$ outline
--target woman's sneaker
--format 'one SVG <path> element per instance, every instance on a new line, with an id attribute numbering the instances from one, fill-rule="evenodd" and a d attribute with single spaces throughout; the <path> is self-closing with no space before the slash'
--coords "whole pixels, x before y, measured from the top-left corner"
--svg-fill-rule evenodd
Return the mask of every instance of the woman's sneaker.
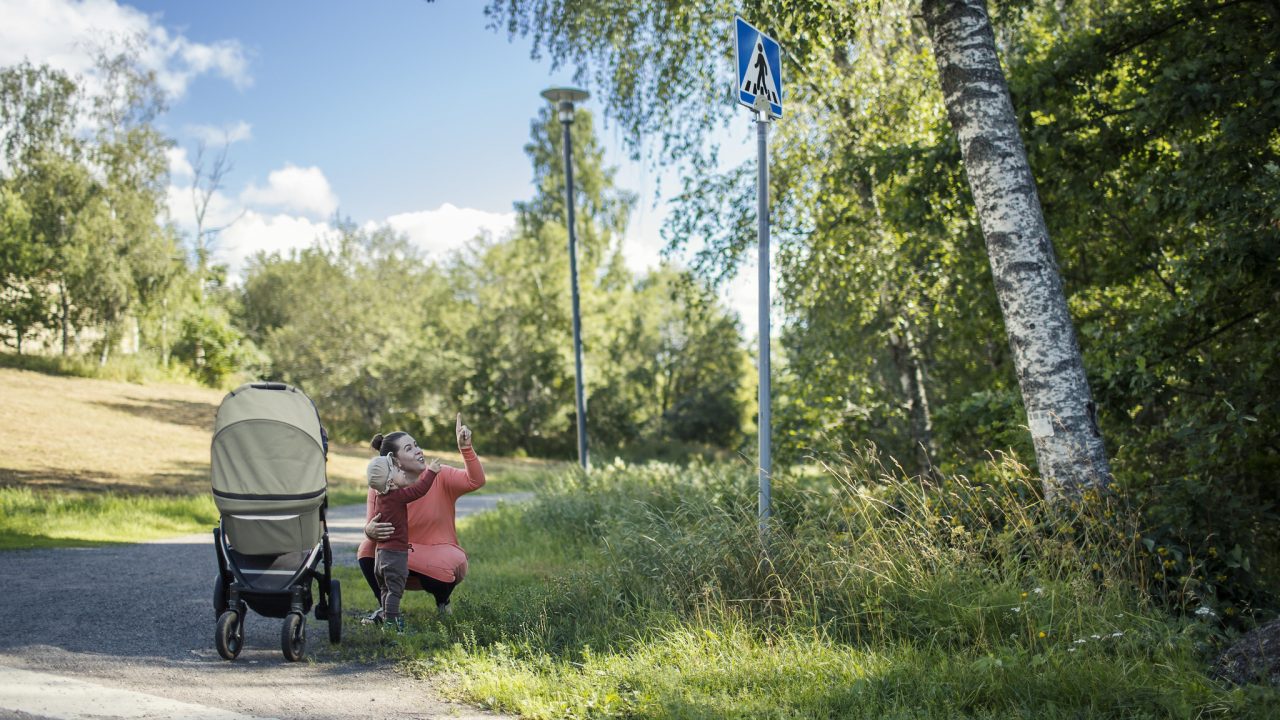
<path id="1" fill-rule="evenodd" d="M 453 611 L 451 603 L 445 603 L 437 605 L 437 611 L 440 616 L 443 617 L 451 615 Z"/>

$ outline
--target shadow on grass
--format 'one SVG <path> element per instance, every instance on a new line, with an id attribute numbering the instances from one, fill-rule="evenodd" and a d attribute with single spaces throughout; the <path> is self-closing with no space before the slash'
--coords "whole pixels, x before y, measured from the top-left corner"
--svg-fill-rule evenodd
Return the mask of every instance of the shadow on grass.
<path id="1" fill-rule="evenodd" d="M 20 470 L 0 467 L 0 487 L 26 488 L 39 491 L 76 492 L 96 494 L 111 493 L 127 495 L 138 495 L 187 496 L 209 492 L 209 467 L 207 463 L 193 462 L 180 462 L 176 471 L 150 474 L 127 479 L 108 472 L 98 471 L 82 471 L 72 472 L 64 469 Z"/>
<path id="2" fill-rule="evenodd" d="M 131 544 L 127 541 L 110 541 L 69 538 L 51 537 L 43 535 L 33 535 L 4 530 L 0 530 L 0 551 L 11 550 L 60 548 L 90 548 L 116 546 Z"/>
<path id="3" fill-rule="evenodd" d="M 212 431 L 218 407 L 209 403 L 170 399 L 151 399 L 127 397 L 128 402 L 115 402 L 95 401 L 94 404 L 115 411 L 168 424 L 185 426 Z"/>

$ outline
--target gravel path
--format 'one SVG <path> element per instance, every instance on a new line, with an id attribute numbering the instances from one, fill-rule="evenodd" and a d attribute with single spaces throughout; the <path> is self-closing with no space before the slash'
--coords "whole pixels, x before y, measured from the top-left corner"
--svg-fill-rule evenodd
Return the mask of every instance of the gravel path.
<path id="1" fill-rule="evenodd" d="M 80 549 L 52 549 L 0 552 L 0 573 L 7 590 L 0 598 L 0 718 L 262 718 L 490 718 L 498 716 L 440 700 L 432 684 L 396 674 L 388 665 L 353 665 L 310 659 L 297 663 L 285 662 L 279 648 L 280 620 L 249 614 L 244 650 L 236 662 L 222 661 L 213 646 L 212 584 L 217 567 L 210 533 L 153 543 Z M 328 523 L 337 563 L 355 566 L 354 548 L 362 533 L 364 506 L 333 508 Z M 522 501 L 528 494 L 465 496 L 458 503 L 458 517 L 492 508 L 499 500 Z M 328 643 L 324 624 L 308 617 L 308 658 Z M 346 595 L 366 589 L 343 587 Z M 348 613 L 343 626 L 358 621 Z"/>

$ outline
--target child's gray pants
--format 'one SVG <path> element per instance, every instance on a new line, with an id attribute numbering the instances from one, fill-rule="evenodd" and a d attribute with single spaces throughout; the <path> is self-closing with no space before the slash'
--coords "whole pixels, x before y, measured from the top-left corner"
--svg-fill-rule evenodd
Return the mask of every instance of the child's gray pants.
<path id="1" fill-rule="evenodd" d="M 408 573 L 408 550 L 385 550 L 379 547 L 376 551 L 375 568 L 375 575 L 382 589 L 382 596 L 381 600 L 384 618 L 393 619 L 399 616 L 401 599 L 405 590 Z"/>

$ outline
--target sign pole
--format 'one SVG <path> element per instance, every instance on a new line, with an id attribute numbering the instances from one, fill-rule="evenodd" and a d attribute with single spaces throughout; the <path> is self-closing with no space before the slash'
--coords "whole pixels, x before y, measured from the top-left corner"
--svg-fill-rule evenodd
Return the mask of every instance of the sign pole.
<path id="1" fill-rule="evenodd" d="M 770 117 L 767 109 L 757 111 L 758 187 L 758 211 L 759 327 L 759 364 L 758 427 L 759 475 L 759 523 L 762 536 L 766 533 L 770 512 L 771 490 L 771 399 L 770 376 L 770 283 L 768 179 L 767 142 Z"/>
<path id="2" fill-rule="evenodd" d="M 737 61 L 736 92 L 738 102 L 752 110 L 756 114 L 758 161 L 758 267 L 759 319 L 758 386 L 759 528 L 762 541 L 766 540 L 771 510 L 771 450 L 770 273 L 767 139 L 770 119 L 783 117 L 781 47 L 776 40 L 766 35 L 739 16 L 735 18 L 733 42 Z"/>

